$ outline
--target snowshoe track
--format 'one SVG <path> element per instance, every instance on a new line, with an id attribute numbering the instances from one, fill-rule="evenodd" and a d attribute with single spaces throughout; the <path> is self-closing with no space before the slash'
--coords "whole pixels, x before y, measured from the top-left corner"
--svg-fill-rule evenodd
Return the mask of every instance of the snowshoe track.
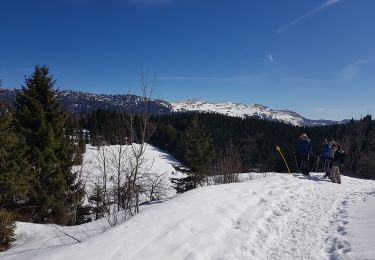
<path id="1" fill-rule="evenodd" d="M 295 175 L 295 180 L 290 181 L 290 175 L 283 178 L 289 180 L 277 187 L 271 186 L 269 190 L 259 196 L 258 208 L 250 208 L 237 220 L 236 225 L 241 237 L 239 244 L 231 253 L 217 258 L 221 259 L 295 259 L 341 259 L 347 253 L 351 251 L 351 245 L 345 238 L 346 233 L 345 226 L 348 222 L 346 219 L 347 215 L 347 206 L 350 201 L 360 200 L 367 192 L 355 192 L 358 180 L 353 180 L 344 176 L 342 185 L 335 184 L 318 176 L 309 176 Z M 370 191 L 372 185 L 368 185 Z"/>

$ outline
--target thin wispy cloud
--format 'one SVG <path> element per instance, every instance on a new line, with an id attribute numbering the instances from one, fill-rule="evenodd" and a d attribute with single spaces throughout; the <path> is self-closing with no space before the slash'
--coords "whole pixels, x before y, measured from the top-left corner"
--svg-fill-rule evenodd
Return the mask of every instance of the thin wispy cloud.
<path id="1" fill-rule="evenodd" d="M 331 84 L 329 85 L 341 83 L 344 81 L 350 81 L 360 77 L 362 73 L 365 73 L 369 63 L 373 63 L 375 60 L 372 56 L 368 58 L 362 58 L 358 59 L 351 63 L 344 66 L 337 70 L 337 72 L 333 74 L 329 77 L 318 78 L 314 77 L 313 78 L 307 77 L 285 77 L 281 80 L 292 83 L 305 84 L 303 85 L 310 84 L 318 85 Z"/>
<path id="2" fill-rule="evenodd" d="M 341 0 L 328 0 L 321 5 L 309 11 L 303 15 L 299 17 L 291 22 L 285 25 L 281 28 L 279 29 L 277 33 L 280 34 L 282 33 L 291 27 L 295 25 L 305 19 L 321 11 L 338 3 Z"/>
<path id="3" fill-rule="evenodd" d="M 349 81 L 354 79 L 360 75 L 362 67 L 366 64 L 372 61 L 371 57 L 367 59 L 359 59 L 354 62 L 353 63 L 346 66 L 340 71 L 339 75 L 339 79 L 342 80 Z"/>

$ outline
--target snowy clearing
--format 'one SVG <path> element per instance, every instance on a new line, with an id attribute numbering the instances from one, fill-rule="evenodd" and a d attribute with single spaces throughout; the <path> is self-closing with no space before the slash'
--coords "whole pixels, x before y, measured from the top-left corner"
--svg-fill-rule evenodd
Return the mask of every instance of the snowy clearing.
<path id="1" fill-rule="evenodd" d="M 0 254 L 2 259 L 36 259 L 40 260 L 65 259 L 158 259 L 162 260 L 195 259 L 309 259 L 362 259 L 373 257 L 375 242 L 368 237 L 375 232 L 375 225 L 370 220 L 375 208 L 374 196 L 375 181 L 358 179 L 342 176 L 343 185 L 339 185 L 321 179 L 321 174 L 314 174 L 310 177 L 272 173 L 266 177 L 252 180 L 247 182 L 204 187 L 193 190 L 165 202 L 142 207 L 139 214 L 122 224 L 83 242 L 64 246 L 40 249 L 30 246 L 29 242 L 36 239 L 40 241 L 44 239 L 38 229 L 44 229 L 43 225 L 18 223 L 17 235 L 29 236 L 8 251 Z M 98 225 L 94 222 L 85 225 Z"/>
<path id="2" fill-rule="evenodd" d="M 118 145 L 113 145 L 101 146 L 99 151 L 98 147 L 86 145 L 86 152 L 84 155 L 84 160 L 82 166 L 75 166 L 73 170 L 82 172 L 82 179 L 85 184 L 87 193 L 90 194 L 95 183 L 102 182 L 103 161 L 104 161 L 103 154 L 105 154 L 106 165 L 106 169 L 108 176 L 108 185 L 110 189 L 113 186 L 116 179 L 117 170 L 115 165 L 118 163 L 119 150 L 120 148 L 124 150 L 122 157 L 121 155 L 122 171 L 127 171 L 126 167 L 130 167 L 128 159 L 132 157 L 131 152 L 131 145 L 124 145 L 121 147 Z M 167 190 L 166 198 L 173 197 L 176 193 L 175 191 L 171 186 L 169 178 L 177 178 L 183 176 L 172 166 L 181 164 L 172 156 L 151 145 L 147 144 L 144 155 L 142 158 L 142 165 L 140 171 L 149 174 L 165 175 L 164 182 Z M 137 144 L 133 145 L 138 148 Z"/>

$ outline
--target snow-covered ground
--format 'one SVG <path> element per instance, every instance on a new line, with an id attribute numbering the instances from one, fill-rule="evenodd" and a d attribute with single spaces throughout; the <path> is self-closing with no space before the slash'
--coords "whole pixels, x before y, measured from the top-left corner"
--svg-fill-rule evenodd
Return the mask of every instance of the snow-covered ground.
<path id="1" fill-rule="evenodd" d="M 339 259 L 375 259 L 375 242 L 374 238 L 375 230 L 375 223 L 374 219 L 375 209 L 375 195 L 373 192 L 363 196 L 354 196 L 347 201 L 343 202 L 343 207 L 338 224 L 338 234 L 335 243 L 343 249 L 338 253 L 345 253 L 343 258 L 340 254 L 334 254 Z"/>
<path id="2" fill-rule="evenodd" d="M 122 166 L 120 167 L 122 171 L 126 172 L 130 166 L 130 158 L 132 158 L 132 148 L 128 145 L 121 146 L 117 145 L 110 145 L 98 147 L 87 145 L 82 166 L 75 166 L 73 170 L 82 172 L 82 180 L 86 187 L 86 191 L 89 195 L 92 190 L 95 183 L 101 183 L 103 179 L 104 164 L 105 166 L 107 175 L 107 182 L 108 188 L 111 188 L 117 180 L 117 174 L 118 162 L 121 161 Z M 141 161 L 140 172 L 146 173 L 147 175 L 164 176 L 164 180 L 167 191 L 166 199 L 175 195 L 175 191 L 172 187 L 169 178 L 177 178 L 183 176 L 172 166 L 181 164 L 172 156 L 151 145 L 147 144 Z M 139 150 L 139 145 L 134 144 L 135 148 Z M 118 159 L 121 152 L 121 160 Z"/>
<path id="3" fill-rule="evenodd" d="M 17 229 L 18 238 L 23 234 L 23 240 L 6 252 L 0 254 L 1 259 L 36 259 L 40 260 L 75 259 L 134 259 L 173 260 L 184 259 L 188 260 L 225 259 L 356 259 L 374 258 L 374 243 L 375 225 L 372 220 L 375 209 L 374 193 L 375 189 L 375 181 L 358 179 L 343 176 L 341 185 L 335 184 L 321 178 L 321 174 L 314 174 L 310 177 L 273 173 L 264 178 L 258 178 L 240 183 L 202 187 L 183 194 L 164 202 L 142 207 L 139 214 L 122 224 L 83 242 L 63 246 L 39 249 L 37 243 L 30 245 L 31 241 L 43 241 L 47 239 L 39 230 L 44 230 L 46 226 L 19 223 Z M 100 222 L 85 224 L 95 226 Z"/>

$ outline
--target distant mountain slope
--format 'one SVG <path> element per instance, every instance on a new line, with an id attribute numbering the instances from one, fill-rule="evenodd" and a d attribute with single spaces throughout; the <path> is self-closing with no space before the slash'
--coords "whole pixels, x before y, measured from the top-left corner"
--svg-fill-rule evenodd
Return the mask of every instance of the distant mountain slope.
<path id="1" fill-rule="evenodd" d="M 136 113 L 141 113 L 145 111 L 147 104 L 147 112 L 151 114 L 166 114 L 171 112 L 171 105 L 166 101 L 155 99 L 145 101 L 143 97 L 127 94 L 117 94 L 113 95 L 105 94 L 96 94 L 85 92 L 69 90 L 63 90 L 58 92 L 58 98 L 62 101 L 62 105 L 73 113 L 77 114 L 94 112 L 99 109 L 115 111 L 120 111 Z M 4 90 L 0 95 L 0 100 L 11 101 L 15 99 L 15 90 L 4 89 Z"/>
<path id="2" fill-rule="evenodd" d="M 298 126 L 317 126 L 337 124 L 342 122 L 327 120 L 313 120 L 307 119 L 295 112 L 287 110 L 273 110 L 265 106 L 257 104 L 251 105 L 236 103 L 227 102 L 223 103 L 210 103 L 202 101 L 196 100 L 188 100 L 190 101 L 183 102 L 171 103 L 174 112 L 188 112 L 195 111 L 202 112 L 217 113 L 235 117 L 240 117 L 244 118 L 249 117 L 254 117 L 266 120 L 274 121 L 278 121 Z"/>
<path id="3" fill-rule="evenodd" d="M 281 122 L 298 126 L 319 126 L 336 124 L 343 123 L 347 121 L 317 120 L 312 120 L 304 117 L 295 112 L 287 110 L 274 110 L 262 105 L 257 104 L 251 105 L 227 102 L 223 103 L 212 103 L 195 100 L 191 100 L 183 102 L 171 103 L 158 99 L 145 100 L 139 96 L 127 94 L 118 94 L 114 95 L 102 94 L 96 94 L 84 92 L 68 90 L 58 91 L 58 96 L 62 101 L 62 105 L 73 113 L 77 114 L 93 112 L 98 109 L 102 109 L 114 111 L 120 111 L 136 113 L 140 113 L 144 112 L 147 106 L 147 112 L 154 115 L 159 114 L 168 114 L 176 112 L 182 113 L 187 112 L 217 113 L 229 116 L 246 118 L 247 117 L 255 117 L 261 119 Z M 15 91 L 6 89 L 0 93 L 0 100 L 13 101 L 15 96 Z"/>
<path id="4" fill-rule="evenodd" d="M 144 112 L 147 105 L 147 112 L 154 114 L 163 114 L 170 113 L 171 109 L 171 105 L 167 102 L 163 100 L 154 99 L 150 100 L 146 100 L 142 97 L 134 95 L 126 94 L 125 95 L 119 94 L 112 95 L 104 94 L 94 94 L 85 92 L 81 92 L 68 90 L 64 90 L 59 92 L 59 96 L 64 106 L 74 113 L 85 113 L 94 111 L 98 109 L 105 109 L 113 111 L 119 111 L 140 113 Z"/>

